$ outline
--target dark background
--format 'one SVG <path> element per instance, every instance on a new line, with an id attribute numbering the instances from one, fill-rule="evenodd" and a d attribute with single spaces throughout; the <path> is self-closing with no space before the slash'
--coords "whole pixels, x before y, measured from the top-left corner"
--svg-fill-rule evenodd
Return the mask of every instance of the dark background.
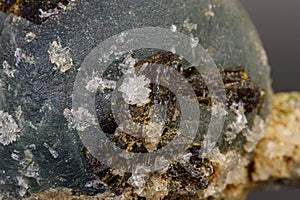
<path id="1" fill-rule="evenodd" d="M 300 91 L 300 11 L 300 0 L 241 0 L 257 28 L 263 42 L 269 58 L 269 62 L 272 70 L 273 88 L 275 92 L 292 91 Z M 300 200 L 300 188 L 284 187 L 283 189 L 274 191 L 269 189 L 266 191 L 259 191 L 252 193 L 247 200 Z"/>

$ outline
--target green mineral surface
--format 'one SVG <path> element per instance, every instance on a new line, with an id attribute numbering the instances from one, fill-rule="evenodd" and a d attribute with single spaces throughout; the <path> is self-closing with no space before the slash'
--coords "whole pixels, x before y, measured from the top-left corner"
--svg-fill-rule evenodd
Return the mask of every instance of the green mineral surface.
<path id="1" fill-rule="evenodd" d="M 270 109 L 270 69 L 265 52 L 254 27 L 238 0 L 150 0 L 121 1 L 115 0 L 75 1 L 0 1 L 0 58 L 1 67 L 0 74 L 0 197 L 20 198 L 42 193 L 51 189 L 61 188 L 75 195 L 100 195 L 109 193 L 117 198 L 164 199 L 218 197 L 228 185 L 238 185 L 248 169 L 253 150 L 262 136 L 262 130 Z M 124 31 L 144 27 L 158 27 L 185 34 L 202 46 L 214 61 L 223 82 L 226 95 L 226 117 L 220 138 L 216 138 L 217 144 L 207 156 L 201 154 L 212 111 L 212 96 L 201 73 L 190 63 L 175 52 L 171 52 L 147 48 L 125 53 L 114 60 L 104 74 L 104 79 L 97 78 L 87 81 L 86 89 L 96 90 L 95 103 L 97 122 L 93 120 L 93 115 L 84 109 L 72 110 L 73 92 L 74 83 L 84 60 L 96 46 L 107 39 Z M 103 161 L 96 158 L 83 144 L 77 130 L 86 130 L 86 124 L 76 122 L 76 116 L 83 118 L 89 123 L 99 124 L 106 135 L 115 145 L 128 152 L 141 153 L 151 153 L 165 148 L 177 136 L 186 133 L 178 133 L 178 123 L 182 114 L 175 94 L 166 87 L 160 86 L 160 82 L 151 83 L 145 78 L 127 76 L 128 84 L 116 84 L 126 72 L 121 68 L 126 64 L 138 71 L 156 64 L 162 64 L 164 68 L 180 74 L 186 79 L 195 93 L 200 110 L 199 127 L 193 142 L 186 146 L 186 155 L 180 160 L 169 163 L 167 167 L 158 171 L 138 173 L 120 171 L 109 166 Z M 117 87 L 135 123 L 147 128 L 140 133 L 133 127 L 126 127 L 126 123 L 116 123 L 110 104 L 112 99 L 108 94 Z M 141 96 L 127 94 L 131 89 L 139 91 Z M 155 109 L 167 110 L 165 116 L 158 115 Z"/>

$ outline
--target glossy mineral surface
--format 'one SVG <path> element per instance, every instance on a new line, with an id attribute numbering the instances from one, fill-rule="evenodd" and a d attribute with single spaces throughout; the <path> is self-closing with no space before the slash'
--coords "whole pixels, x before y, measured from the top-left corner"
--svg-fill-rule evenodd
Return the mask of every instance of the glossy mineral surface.
<path id="1" fill-rule="evenodd" d="M 182 0 L 120 1 L 116 0 L 86 1 L 55 2 L 60 6 L 40 12 L 40 18 L 47 15 L 47 20 L 41 20 L 37 23 L 25 16 L 0 13 L 0 62 L 3 67 L 0 71 L 0 191 L 2 196 L 19 198 L 46 191 L 52 188 L 60 188 L 75 195 L 99 195 L 108 193 L 116 198 L 172 199 L 179 197 L 207 198 L 220 196 L 228 184 L 234 187 L 243 182 L 251 160 L 251 153 L 263 135 L 264 121 L 268 114 L 271 93 L 268 60 L 254 27 L 238 1 L 232 0 L 212 0 L 188 1 Z M 201 74 L 193 66 L 174 52 L 163 51 L 159 49 L 142 49 L 132 52 L 126 52 L 113 62 L 105 75 L 105 79 L 92 79 L 87 81 L 86 90 L 97 90 L 95 101 L 96 105 L 97 122 L 111 141 L 120 148 L 129 152 L 142 153 L 150 153 L 164 148 L 180 134 L 177 129 L 181 116 L 180 107 L 177 103 L 176 95 L 165 87 L 159 87 L 160 82 L 151 83 L 145 78 L 130 76 L 124 78 L 124 84 L 118 85 L 119 76 L 130 73 L 121 67 L 126 65 L 137 71 L 146 66 L 150 67 L 154 64 L 161 64 L 186 78 L 194 91 L 200 110 L 199 129 L 193 142 L 186 146 L 186 156 L 155 172 L 124 172 L 108 166 L 102 160 L 96 159 L 82 143 L 76 130 L 84 131 L 87 124 L 74 122 L 74 114 L 91 123 L 93 116 L 85 109 L 72 110 L 73 88 L 76 77 L 85 58 L 95 46 L 112 36 L 131 29 L 142 27 L 158 27 L 185 34 L 202 46 L 215 62 L 223 82 L 227 100 L 224 104 L 226 118 L 222 132 L 210 154 L 203 156 L 201 153 L 213 106 L 210 93 Z M 123 123 L 118 125 L 111 114 L 109 92 L 116 88 L 128 107 L 134 122 L 144 127 L 141 133 Z M 153 119 L 156 109 L 165 109 L 167 114 Z M 137 171 L 144 166 L 136 166 Z M 54 8 L 60 11 L 53 13 Z"/>

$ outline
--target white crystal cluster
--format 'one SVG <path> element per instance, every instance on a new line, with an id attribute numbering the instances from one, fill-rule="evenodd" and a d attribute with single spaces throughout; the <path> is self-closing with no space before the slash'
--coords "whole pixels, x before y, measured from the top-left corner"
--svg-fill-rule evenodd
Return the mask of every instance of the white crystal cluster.
<path id="1" fill-rule="evenodd" d="M 94 77 L 90 80 L 89 80 L 86 86 L 86 89 L 90 91 L 92 91 L 94 92 L 98 90 L 102 92 L 106 89 L 113 89 L 111 90 L 115 89 L 116 85 L 116 82 L 111 80 L 99 78 L 100 77 Z"/>
<path id="2" fill-rule="evenodd" d="M 146 167 L 148 166 L 138 165 L 135 170 L 135 171 L 130 178 L 129 181 L 134 187 L 134 193 L 147 199 L 162 199 L 169 193 L 167 180 L 162 179 L 159 175 L 150 175 L 151 170 Z M 126 197 L 129 198 L 131 197 Z"/>
<path id="3" fill-rule="evenodd" d="M 28 181 L 21 176 L 18 176 L 16 177 L 18 184 L 21 188 L 19 191 L 19 195 L 22 197 L 24 197 L 27 192 L 27 191 L 29 188 L 29 186 Z"/>
<path id="4" fill-rule="evenodd" d="M 25 41 L 29 43 L 33 41 L 36 37 L 36 35 L 32 32 L 28 32 L 25 36 Z"/>
<path id="5" fill-rule="evenodd" d="M 149 97 L 149 93 L 152 91 L 149 88 L 150 80 L 146 78 L 146 77 L 142 75 L 143 76 L 128 76 L 124 79 L 122 84 L 119 89 L 119 91 L 123 93 L 123 97 L 126 103 L 132 105 L 142 106 L 146 104 L 150 101 Z"/>
<path id="6" fill-rule="evenodd" d="M 21 175 L 16 177 L 16 178 L 20 187 L 19 194 L 22 197 L 24 197 L 30 187 L 28 181 L 29 183 L 29 178 L 31 179 L 35 179 L 37 183 L 39 183 L 40 177 L 40 172 L 39 168 L 37 164 L 34 160 L 34 156 L 32 152 L 32 151 L 37 149 L 35 144 L 27 145 L 24 151 L 23 158 L 19 160 L 20 156 L 18 151 L 16 151 L 12 154 L 12 158 L 17 161 L 19 161 L 20 169 L 19 171 Z"/>
<path id="7" fill-rule="evenodd" d="M 96 118 L 95 116 L 91 114 L 88 110 L 81 107 L 77 110 L 73 110 L 67 109 L 69 108 L 64 109 L 64 117 L 67 119 L 68 123 L 68 128 L 71 129 L 75 129 L 80 131 L 84 131 L 84 130 L 92 125 L 97 125 Z"/>
<path id="8" fill-rule="evenodd" d="M 241 185 L 246 184 L 248 172 L 247 171 L 247 167 L 249 163 L 249 160 L 236 151 L 228 151 L 225 153 L 221 153 L 217 147 L 212 152 L 208 158 L 213 164 L 215 171 L 215 175 L 208 187 L 203 192 L 202 198 L 207 198 L 212 196 L 215 197 L 220 197 L 228 185 Z"/>
<path id="9" fill-rule="evenodd" d="M 9 64 L 7 61 L 4 61 L 2 67 L 3 65 L 3 72 L 9 77 L 13 78 L 14 76 L 15 71 L 16 73 L 16 69 L 12 69 L 14 68 L 10 65 Z"/>
<path id="10" fill-rule="evenodd" d="M 1 110 L 0 111 L 0 143 L 5 146 L 10 144 L 16 141 L 19 136 L 20 129 L 19 127 L 13 118 L 10 114 Z"/>
<path id="11" fill-rule="evenodd" d="M 226 140 L 230 143 L 228 144 L 232 143 L 239 133 L 241 133 L 245 136 L 246 140 L 246 144 L 244 146 L 244 150 L 247 152 L 251 152 L 254 150 L 258 143 L 263 137 L 265 133 L 265 125 L 264 121 L 260 116 L 256 115 L 254 118 L 252 129 L 249 128 L 247 119 L 244 112 L 244 108 L 242 103 L 238 103 L 240 104 L 233 104 L 230 109 L 230 110 L 234 112 L 234 115 L 235 119 L 231 123 L 227 125 L 225 134 L 226 136 Z"/>
<path id="12" fill-rule="evenodd" d="M 71 56 L 70 49 L 67 47 L 62 47 L 61 43 L 56 41 L 53 41 L 50 45 L 48 52 L 49 54 L 49 58 L 52 64 L 56 64 L 55 65 L 54 69 L 59 69 L 61 73 L 63 73 L 71 69 L 73 65 L 73 60 Z"/>
<path id="13" fill-rule="evenodd" d="M 187 29 L 188 31 L 189 29 L 189 33 L 190 32 L 194 30 L 197 30 L 197 24 L 195 23 L 190 23 L 190 19 L 188 18 L 186 19 L 185 19 L 183 23 L 183 27 Z"/>
<path id="14" fill-rule="evenodd" d="M 254 121 L 254 125 L 251 130 L 248 127 L 243 134 L 246 138 L 247 141 L 245 145 L 244 146 L 245 151 L 249 152 L 253 152 L 253 151 L 256 147 L 258 143 L 265 135 L 265 124 L 264 120 L 260 117 L 259 116 L 255 116 Z"/>
<path id="15" fill-rule="evenodd" d="M 246 117 L 244 113 L 244 108 L 242 103 L 238 103 L 240 104 L 233 104 L 230 108 L 230 110 L 234 111 L 234 117 L 235 117 L 234 121 L 227 126 L 226 135 L 227 138 L 226 139 L 230 142 L 236 138 L 237 134 L 244 130 L 246 127 L 247 129 L 247 124 L 248 122 Z"/>
<path id="16" fill-rule="evenodd" d="M 39 170 L 37 165 L 33 160 L 34 155 L 33 155 L 32 151 L 36 149 L 36 146 L 33 144 L 32 144 L 24 150 L 24 157 L 20 162 L 21 167 L 22 165 L 22 170 L 20 170 L 21 174 L 22 174 L 27 177 L 32 178 L 33 178 L 37 179 L 39 176 Z"/>
<path id="17" fill-rule="evenodd" d="M 150 122 L 149 124 L 143 126 L 142 132 L 143 134 L 143 138 L 145 138 L 145 142 L 144 145 L 146 149 L 150 152 L 151 152 L 155 151 L 160 140 L 160 138 L 163 132 L 164 127 L 162 124 L 154 122 Z"/>
<path id="18" fill-rule="evenodd" d="M 150 80 L 143 75 L 138 76 L 135 72 L 134 66 L 135 62 L 135 59 L 134 59 L 130 56 L 126 58 L 125 63 L 121 66 L 123 70 L 122 70 L 124 74 L 124 78 L 122 83 L 120 87 L 119 86 L 118 91 L 122 92 L 122 96 L 124 100 L 127 104 L 133 105 L 142 106 L 148 103 L 150 100 L 149 96 L 151 91 L 149 88 Z"/>
<path id="19" fill-rule="evenodd" d="M 34 64 L 34 60 L 35 60 L 33 56 L 29 53 L 30 54 L 25 53 L 25 51 L 20 48 L 16 48 L 14 55 L 16 59 L 15 65 L 18 66 L 19 63 L 23 61 L 24 62 L 30 64 Z"/>

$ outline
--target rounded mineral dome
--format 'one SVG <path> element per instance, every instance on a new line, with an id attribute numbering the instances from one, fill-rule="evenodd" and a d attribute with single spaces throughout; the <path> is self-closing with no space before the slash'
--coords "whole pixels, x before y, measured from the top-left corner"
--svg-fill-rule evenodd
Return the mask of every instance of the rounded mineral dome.
<path id="1" fill-rule="evenodd" d="M 33 195 L 45 195 L 44 191 L 54 188 L 64 188 L 76 195 L 98 195 L 108 191 L 115 195 L 123 194 L 150 199 L 167 199 L 183 195 L 202 198 L 219 194 L 226 187 L 226 182 L 216 184 L 216 179 L 227 175 L 218 176 L 217 157 L 223 155 L 250 155 L 261 136 L 257 128 L 263 125 L 270 109 L 270 97 L 272 93 L 270 85 L 270 69 L 265 51 L 251 21 L 238 0 L 122 0 L 95 0 L 89 1 L 79 0 L 75 1 L 39 1 L 19 1 L 13 5 L 2 3 L 0 17 L 0 62 L 3 67 L 0 71 L 0 167 L 0 193 L 5 196 L 18 198 Z M 168 156 L 159 153 L 161 159 L 152 158 L 156 161 L 150 169 L 138 162 L 132 167 L 121 169 L 114 168 L 114 155 L 109 162 L 102 150 L 103 141 L 110 142 L 121 151 L 127 152 L 121 156 L 151 154 L 162 151 L 176 141 L 185 152 L 167 151 Z M 196 102 L 198 111 L 187 114 L 181 110 L 186 106 L 182 103 Z M 102 129 L 107 140 L 98 140 L 97 134 L 91 136 L 90 128 L 95 126 Z M 214 81 L 210 81 L 215 75 L 209 72 L 212 67 L 222 84 L 222 88 L 214 88 Z M 102 48 L 112 40 L 122 44 L 124 49 L 106 45 L 107 49 Z M 92 71 L 106 61 L 111 61 L 106 70 Z M 194 130 L 194 136 L 188 144 L 184 138 L 189 138 L 189 133 L 179 130 Z M 231 167 L 224 164 L 224 173 L 228 173 L 236 163 L 230 163 Z M 225 98 L 220 102 L 215 96 L 219 89 Z M 92 96 L 93 102 L 88 102 L 88 98 L 76 104 L 86 94 Z M 194 58 L 201 60 L 203 71 L 193 62 Z M 191 39 L 187 45 L 183 44 L 180 38 Z M 199 123 L 192 129 L 189 124 L 192 121 Z M 130 44 L 136 44 L 136 48 L 126 49 Z M 222 124 L 221 130 L 210 128 Z M 219 189 L 209 190 L 219 184 Z M 89 104 L 94 105 L 94 110 L 90 110 Z M 153 39 L 153 43 L 147 43 L 149 38 Z M 190 52 L 189 48 L 199 50 Z M 179 129 L 182 124 L 186 129 Z M 136 38 L 131 37 L 134 31 Z M 142 48 L 141 44 L 149 44 Z M 119 114 L 126 110 L 125 115 Z M 174 41 L 178 37 L 178 43 Z M 154 48 L 160 46 L 165 48 Z"/>

